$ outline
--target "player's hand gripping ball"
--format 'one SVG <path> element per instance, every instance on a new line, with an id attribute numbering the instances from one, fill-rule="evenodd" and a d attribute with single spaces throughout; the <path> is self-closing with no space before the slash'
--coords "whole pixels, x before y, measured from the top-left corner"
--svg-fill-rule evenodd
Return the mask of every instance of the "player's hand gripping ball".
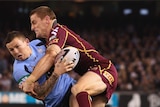
<path id="1" fill-rule="evenodd" d="M 65 58 L 67 62 L 67 63 L 72 61 L 74 65 L 73 68 L 74 69 L 78 62 L 80 57 L 80 54 L 77 48 L 73 47 L 66 47 L 65 49 L 64 47 L 56 57 L 55 61 L 56 63 L 59 58 L 62 60 Z"/>

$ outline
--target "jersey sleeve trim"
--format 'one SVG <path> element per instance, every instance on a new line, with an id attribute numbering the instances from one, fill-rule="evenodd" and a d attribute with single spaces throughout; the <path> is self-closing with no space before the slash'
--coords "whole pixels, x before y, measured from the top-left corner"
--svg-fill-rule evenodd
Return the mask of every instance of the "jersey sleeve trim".
<path id="1" fill-rule="evenodd" d="M 26 81 L 26 80 L 29 76 L 31 74 L 27 74 L 29 75 L 26 75 L 19 79 L 18 82 L 19 85 Z"/>

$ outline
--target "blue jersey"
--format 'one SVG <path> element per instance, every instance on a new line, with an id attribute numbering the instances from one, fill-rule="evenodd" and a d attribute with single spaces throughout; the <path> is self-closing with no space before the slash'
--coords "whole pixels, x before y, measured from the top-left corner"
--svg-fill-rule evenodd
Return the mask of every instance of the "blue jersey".
<path id="1" fill-rule="evenodd" d="M 30 57 L 23 61 L 21 61 L 15 60 L 13 66 L 13 76 L 16 81 L 20 84 L 25 81 L 28 76 L 30 75 L 38 61 L 44 56 L 46 49 L 45 45 L 42 44 L 44 43 L 39 40 L 34 40 L 30 42 L 30 48 L 32 49 L 32 53 Z M 46 107 L 57 107 L 61 103 L 63 102 L 66 95 L 70 89 L 70 88 L 75 82 L 76 81 L 67 74 L 62 74 L 58 79 L 52 90 L 48 95 L 43 102 L 44 102 Z M 47 75 L 43 75 L 38 81 L 40 85 L 41 84 L 46 81 L 47 77 Z"/>

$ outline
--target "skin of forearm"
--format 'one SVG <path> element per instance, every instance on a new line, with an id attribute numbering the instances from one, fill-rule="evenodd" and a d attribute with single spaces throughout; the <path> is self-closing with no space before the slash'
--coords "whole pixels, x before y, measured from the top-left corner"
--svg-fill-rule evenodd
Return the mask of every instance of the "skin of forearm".
<path id="1" fill-rule="evenodd" d="M 35 82 L 36 81 L 44 74 L 51 68 L 52 65 L 53 67 L 54 61 L 56 56 L 60 51 L 61 50 L 59 46 L 55 45 L 50 45 L 47 49 L 45 56 L 43 57 L 42 58 L 37 64 L 34 69 L 34 70 L 31 75 L 33 76 L 31 77 L 30 75 L 28 79 L 32 82 Z"/>
<path id="2" fill-rule="evenodd" d="M 32 82 L 38 81 L 37 80 L 50 69 L 54 62 L 53 58 L 51 58 L 53 57 L 48 54 L 46 54 L 38 63 L 35 67 L 34 70 L 31 75 L 35 77 L 33 78 L 36 79 Z"/>
<path id="3" fill-rule="evenodd" d="M 49 79 L 44 82 L 43 84 L 39 85 L 40 84 L 35 84 L 34 89 L 34 90 L 37 94 L 37 96 L 32 96 L 34 97 L 41 100 L 45 100 L 43 99 L 47 96 L 54 86 L 59 76 L 57 74 L 53 72 Z"/>

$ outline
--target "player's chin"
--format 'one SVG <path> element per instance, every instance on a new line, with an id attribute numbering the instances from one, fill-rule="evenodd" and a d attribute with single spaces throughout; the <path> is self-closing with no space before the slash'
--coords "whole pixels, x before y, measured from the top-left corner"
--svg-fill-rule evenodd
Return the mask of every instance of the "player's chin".
<path id="1" fill-rule="evenodd" d="M 23 61 L 25 59 L 18 59 L 19 61 Z"/>
<path id="2" fill-rule="evenodd" d="M 18 57 L 14 59 L 21 61 L 26 60 L 20 57 Z"/>
<path id="3" fill-rule="evenodd" d="M 38 38 L 42 36 L 37 32 L 35 32 L 36 38 Z"/>
<path id="4" fill-rule="evenodd" d="M 40 35 L 36 33 L 36 38 L 40 38 L 41 36 Z"/>
<path id="5" fill-rule="evenodd" d="M 36 34 L 36 38 L 46 38 L 44 36 Z"/>

